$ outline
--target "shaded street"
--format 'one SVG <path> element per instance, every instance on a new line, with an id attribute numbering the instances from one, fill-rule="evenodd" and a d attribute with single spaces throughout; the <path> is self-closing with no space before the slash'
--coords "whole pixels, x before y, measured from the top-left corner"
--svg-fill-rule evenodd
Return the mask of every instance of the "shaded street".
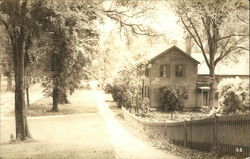
<path id="1" fill-rule="evenodd" d="M 96 105 L 92 105 L 99 108 L 99 112 L 95 113 L 90 113 L 70 115 L 47 116 L 37 117 L 28 117 L 31 132 L 33 137 L 37 142 L 17 144 L 6 144 L 9 140 L 10 134 L 14 134 L 14 119 L 13 117 L 1 119 L 1 155 L 6 158 L 16 159 L 30 157 L 39 159 L 46 158 L 101 158 L 134 159 L 160 159 L 169 158 L 173 159 L 178 158 L 170 154 L 167 154 L 155 149 L 149 145 L 137 139 L 122 127 L 115 119 L 112 113 L 105 103 L 102 92 L 89 90 L 88 93 L 90 98 L 81 98 L 77 100 L 88 100 L 91 102 L 96 101 Z M 77 96 L 80 96 L 81 91 L 77 91 Z M 16 155 L 12 156 L 14 152 Z"/>

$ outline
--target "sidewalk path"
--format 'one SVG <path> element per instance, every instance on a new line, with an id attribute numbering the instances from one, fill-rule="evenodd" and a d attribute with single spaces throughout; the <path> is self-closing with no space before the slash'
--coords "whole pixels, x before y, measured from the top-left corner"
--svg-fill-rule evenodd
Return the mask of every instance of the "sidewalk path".
<path id="1" fill-rule="evenodd" d="M 99 91 L 95 91 L 95 94 L 98 101 L 98 107 L 101 114 L 106 122 L 107 127 L 110 135 L 111 141 L 115 148 L 116 154 L 116 158 L 119 159 L 180 159 L 180 157 L 178 157 L 169 153 L 170 154 L 161 151 L 154 148 L 148 144 L 141 141 L 135 137 L 133 136 L 120 125 L 116 120 L 113 114 L 105 102 L 103 94 Z"/>

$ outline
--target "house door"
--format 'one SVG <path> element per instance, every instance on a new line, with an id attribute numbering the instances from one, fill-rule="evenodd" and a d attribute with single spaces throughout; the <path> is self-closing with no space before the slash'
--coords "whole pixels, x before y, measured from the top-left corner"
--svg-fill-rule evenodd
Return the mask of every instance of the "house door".
<path id="1" fill-rule="evenodd" d="M 203 93 L 203 106 L 208 106 L 208 93 L 209 92 L 205 91 Z"/>

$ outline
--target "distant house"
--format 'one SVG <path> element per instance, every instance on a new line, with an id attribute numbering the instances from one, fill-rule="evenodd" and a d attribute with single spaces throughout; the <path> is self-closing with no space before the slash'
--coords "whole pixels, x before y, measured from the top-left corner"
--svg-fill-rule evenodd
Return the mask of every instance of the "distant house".
<path id="1" fill-rule="evenodd" d="M 203 61 L 203 56 L 200 54 L 195 54 L 187 53 L 175 46 L 173 46 L 156 56 L 150 59 L 150 63 L 148 68 L 145 72 L 146 77 L 143 82 L 143 97 L 149 98 L 151 107 L 157 108 L 161 108 L 160 99 L 160 88 L 168 84 L 183 85 L 188 89 L 188 98 L 184 102 L 185 108 L 190 109 L 196 106 L 204 106 L 208 105 L 209 91 L 209 81 L 208 70 L 206 65 Z M 218 82 L 223 78 L 240 76 L 238 77 L 243 78 L 247 78 L 250 76 L 245 73 L 240 74 L 216 74 L 216 82 Z M 218 73 L 217 69 L 215 73 Z"/>

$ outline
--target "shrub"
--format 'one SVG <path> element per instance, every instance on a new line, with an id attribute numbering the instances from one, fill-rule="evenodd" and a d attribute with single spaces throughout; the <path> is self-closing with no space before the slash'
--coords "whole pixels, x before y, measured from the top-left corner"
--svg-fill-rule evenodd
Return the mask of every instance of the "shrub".
<path id="1" fill-rule="evenodd" d="M 247 80 L 243 80 L 238 77 L 234 78 L 230 78 L 224 79 L 218 84 L 217 89 L 217 90 L 219 94 L 219 107 L 220 113 L 225 114 L 234 113 L 238 111 L 245 112 L 243 111 L 249 110 L 250 106 L 249 108 L 249 83 Z"/>
<path id="2" fill-rule="evenodd" d="M 147 116 L 152 110 L 149 105 L 149 100 L 146 98 L 142 98 L 141 94 L 142 86 L 142 80 L 143 76 L 141 76 L 143 69 L 142 65 L 139 66 L 141 67 L 132 67 L 126 68 L 119 73 L 116 79 L 113 80 L 113 84 L 108 84 L 105 88 L 105 92 L 107 93 L 111 93 L 114 100 L 117 103 L 118 107 L 122 107 L 122 106 L 131 111 L 133 109 L 137 115 L 143 116 Z"/>
<path id="3" fill-rule="evenodd" d="M 187 98 L 188 94 L 188 89 L 186 87 L 179 85 L 167 85 L 169 86 L 161 87 L 160 90 L 160 100 L 164 110 L 167 111 L 169 111 L 182 110 L 184 106 L 184 99 Z"/>
<path id="4" fill-rule="evenodd" d="M 110 93 L 111 94 L 113 99 L 117 104 L 117 105 L 120 109 L 122 107 L 125 100 L 124 93 L 125 95 L 126 89 L 123 85 L 116 85 L 118 84 L 110 85 L 110 84 L 106 86 L 105 91 L 106 93 Z"/>
<path id="5" fill-rule="evenodd" d="M 150 107 L 150 102 L 148 98 L 144 98 L 140 97 L 141 98 L 138 98 L 137 106 L 135 112 L 137 113 L 135 114 L 143 117 L 148 117 L 152 116 L 152 114 L 155 110 L 154 108 Z"/>

